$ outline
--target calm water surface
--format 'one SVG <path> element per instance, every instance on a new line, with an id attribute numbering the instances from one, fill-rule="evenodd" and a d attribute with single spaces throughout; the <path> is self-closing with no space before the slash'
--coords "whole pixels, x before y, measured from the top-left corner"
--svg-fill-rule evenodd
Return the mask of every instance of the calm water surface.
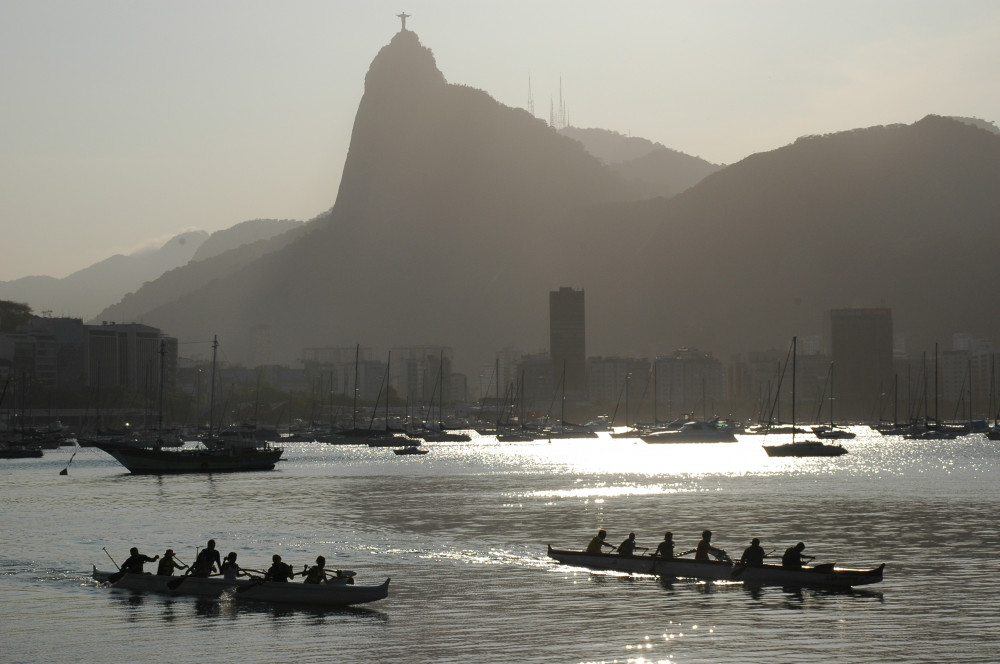
<path id="1" fill-rule="evenodd" d="M 864 433 L 845 443 L 851 454 L 833 459 L 768 459 L 754 436 L 735 444 L 653 445 L 613 439 L 502 444 L 483 438 L 470 443 L 430 445 L 428 456 L 396 457 L 390 450 L 293 443 L 274 472 L 208 476 L 134 477 L 99 450 L 84 448 L 61 477 L 73 449 L 49 450 L 41 460 L 0 460 L 0 662 L 355 662 L 989 662 L 997 659 L 1000 607 L 998 444 L 976 435 L 953 441 L 907 441 Z M 354 569 L 360 584 L 392 579 L 389 599 L 346 611 L 135 594 L 98 587 L 89 579 L 90 567 L 113 568 L 102 546 L 120 563 L 133 544 L 151 556 L 171 546 L 185 563 L 211 537 L 248 567 L 263 567 L 275 552 L 298 567 L 324 554 L 330 567 Z M 694 547 L 703 528 L 713 529 L 715 544 L 738 556 L 754 535 L 776 553 L 802 539 L 818 561 L 866 568 L 886 562 L 885 582 L 844 593 L 682 581 L 600 574 L 558 566 L 545 557 L 545 546 L 582 547 L 600 526 L 616 544 L 634 529 L 641 545 L 654 546 L 670 528 L 681 550 Z"/>

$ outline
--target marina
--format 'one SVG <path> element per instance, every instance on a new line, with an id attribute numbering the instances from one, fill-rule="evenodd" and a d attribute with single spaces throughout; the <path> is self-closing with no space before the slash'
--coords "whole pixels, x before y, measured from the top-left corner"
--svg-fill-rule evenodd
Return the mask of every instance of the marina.
<path id="1" fill-rule="evenodd" d="M 747 662 L 989 661 L 995 648 L 995 602 L 1000 582 L 983 571 L 983 554 L 1000 545 L 995 523 L 998 450 L 982 433 L 944 441 L 908 440 L 853 426 L 858 437 L 844 442 L 851 454 L 828 458 L 770 458 L 760 444 L 784 437 L 739 435 L 737 443 L 652 445 L 603 433 L 596 438 L 509 443 L 472 433 L 472 442 L 427 443 L 432 453 L 401 463 L 388 450 L 364 445 L 284 443 L 285 455 L 272 472 L 135 476 L 98 449 L 80 448 L 67 475 L 60 475 L 74 449 L 49 450 L 42 459 L 11 459 L 0 464 L 0 491 L 4 542 L 0 547 L 0 592 L 16 601 L 0 603 L 5 657 L 11 662 L 129 662 L 160 659 L 186 664 L 222 655 L 238 644 L 241 662 L 328 662 L 332 645 L 344 661 L 477 662 L 590 662 L 594 661 Z M 93 566 L 110 566 L 103 546 L 121 563 L 131 545 L 152 556 L 170 546 L 186 564 L 210 536 L 248 567 L 263 567 L 275 552 L 297 568 L 324 554 L 328 567 L 357 569 L 358 584 L 373 585 L 392 577 L 387 598 L 349 608 L 178 595 L 102 587 L 92 579 Z M 763 585 L 594 570 L 561 564 L 548 556 L 546 543 L 581 550 L 600 526 L 615 544 L 633 530 L 641 547 L 653 548 L 669 528 L 680 551 L 694 546 L 706 526 L 734 559 L 753 536 L 777 554 L 801 539 L 816 562 L 862 571 L 886 563 L 882 582 L 850 588 Z"/>

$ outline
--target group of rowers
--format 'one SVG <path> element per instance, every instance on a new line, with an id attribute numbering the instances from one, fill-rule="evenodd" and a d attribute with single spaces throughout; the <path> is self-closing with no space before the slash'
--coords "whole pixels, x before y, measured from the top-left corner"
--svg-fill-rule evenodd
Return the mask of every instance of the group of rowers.
<path id="1" fill-rule="evenodd" d="M 717 560 L 725 562 L 733 562 L 725 551 L 711 545 L 712 532 L 704 529 L 702 536 L 695 549 L 688 550 L 675 555 L 672 532 L 667 531 L 663 539 L 651 554 L 653 558 L 670 559 L 694 553 L 694 561 L 709 561 L 710 554 Z M 608 547 L 622 557 L 633 557 L 637 549 L 648 551 L 649 547 L 641 547 L 636 544 L 636 536 L 634 531 L 616 547 L 606 541 L 607 531 L 602 528 L 586 547 L 586 554 L 603 554 L 603 548 Z M 739 561 L 740 564 L 750 567 L 762 567 L 767 556 L 758 538 L 753 538 L 750 545 L 744 551 Z M 800 542 L 786 550 L 782 557 L 782 569 L 802 569 L 804 561 L 812 560 L 813 557 L 803 555 L 805 544 Z"/>
<path id="2" fill-rule="evenodd" d="M 175 570 L 186 570 L 184 576 L 202 577 L 221 576 L 227 580 L 235 580 L 240 577 L 248 577 L 262 581 L 287 582 L 297 575 L 302 576 L 305 583 L 339 583 L 354 584 L 350 574 L 344 575 L 341 570 L 328 571 L 325 567 L 325 557 L 318 556 L 313 566 L 304 565 L 302 572 L 295 572 L 292 566 L 282 561 L 279 554 L 272 555 L 272 564 L 266 571 L 242 568 L 237 562 L 237 553 L 231 552 L 222 559 L 214 539 L 209 539 L 206 547 L 198 552 L 195 560 L 190 566 L 183 563 L 177 558 L 173 550 L 168 548 L 162 556 L 158 555 L 150 557 L 140 553 L 137 547 L 131 547 L 129 556 L 120 567 L 121 572 L 144 574 L 143 564 L 159 561 L 156 574 L 163 576 L 173 576 Z"/>

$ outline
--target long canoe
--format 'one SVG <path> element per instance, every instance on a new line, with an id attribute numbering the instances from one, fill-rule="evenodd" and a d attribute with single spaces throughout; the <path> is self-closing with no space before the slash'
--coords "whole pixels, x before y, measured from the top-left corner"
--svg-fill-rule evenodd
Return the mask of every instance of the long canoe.
<path id="1" fill-rule="evenodd" d="M 389 578 L 379 585 L 357 585 L 341 583 L 312 584 L 291 582 L 272 582 L 248 579 L 226 580 L 219 577 L 204 578 L 187 576 L 174 588 L 167 586 L 170 581 L 178 582 L 182 577 L 127 573 L 112 583 L 108 579 L 115 572 L 98 570 L 95 565 L 92 575 L 95 580 L 110 587 L 134 591 L 205 597 L 221 597 L 224 593 L 239 599 L 269 602 L 331 606 L 345 606 L 370 602 L 384 599 L 388 596 Z"/>
<path id="2" fill-rule="evenodd" d="M 591 569 L 655 575 L 667 577 L 730 581 L 739 581 L 751 584 L 793 586 L 808 586 L 845 588 L 882 582 L 884 564 L 868 570 L 837 568 L 832 564 L 818 565 L 797 570 L 785 569 L 778 565 L 765 565 L 761 567 L 752 567 L 733 562 L 713 561 L 699 561 L 677 558 L 665 559 L 644 555 L 629 557 L 606 553 L 594 554 L 578 551 L 553 549 L 549 544 L 548 556 L 566 565 Z"/>

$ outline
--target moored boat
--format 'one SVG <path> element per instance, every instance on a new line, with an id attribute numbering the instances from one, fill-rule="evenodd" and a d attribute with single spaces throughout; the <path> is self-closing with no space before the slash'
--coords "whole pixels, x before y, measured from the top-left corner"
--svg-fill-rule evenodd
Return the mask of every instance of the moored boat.
<path id="1" fill-rule="evenodd" d="M 711 420 L 691 421 L 685 423 L 678 429 L 670 429 L 653 432 L 639 436 L 645 443 L 717 443 L 738 442 L 732 427 L 720 422 L 718 417 Z"/>
<path id="2" fill-rule="evenodd" d="M 847 453 L 847 449 L 839 445 L 824 443 L 819 440 L 807 440 L 775 445 L 763 445 L 764 450 L 769 457 L 806 457 L 829 456 L 839 456 Z"/>
<path id="3" fill-rule="evenodd" d="M 157 440 L 151 445 L 115 442 L 110 443 L 94 441 L 92 444 L 113 457 L 131 472 L 137 474 L 210 473 L 272 470 L 284 451 L 280 448 L 273 448 L 265 442 L 258 442 L 253 435 L 253 426 L 224 427 L 216 434 L 213 420 L 216 355 L 218 346 L 218 339 L 213 337 L 213 347 L 211 382 L 213 389 L 210 397 L 208 434 L 197 448 L 167 449 Z"/>
<path id="4" fill-rule="evenodd" d="M 826 444 L 819 440 L 804 440 L 796 441 L 795 436 L 798 431 L 795 426 L 796 390 L 796 374 L 797 338 L 793 336 L 790 351 L 792 371 L 791 382 L 791 413 L 792 441 L 789 443 L 773 445 L 762 445 L 768 457 L 820 457 L 839 456 L 847 453 L 847 449 L 839 445 L 833 444 Z M 779 397 L 775 396 L 775 406 Z M 789 363 L 786 359 L 786 368 Z"/>
<path id="5" fill-rule="evenodd" d="M 408 446 L 393 449 L 393 452 L 397 455 L 420 455 L 427 454 L 429 450 L 413 445 L 406 445 Z"/>
<path id="6" fill-rule="evenodd" d="M 41 448 L 37 446 L 15 443 L 4 443 L 0 442 L 0 458 L 10 459 L 21 458 L 36 458 L 44 456 Z"/>
<path id="7" fill-rule="evenodd" d="M 882 582 L 884 564 L 869 570 L 837 568 L 834 564 L 817 565 L 799 570 L 783 568 L 779 565 L 765 565 L 761 567 L 752 567 L 729 561 L 700 561 L 678 558 L 666 559 L 645 555 L 629 557 L 605 553 L 594 554 L 578 551 L 554 549 L 548 545 L 548 556 L 565 565 L 590 569 L 653 575 L 666 577 L 743 582 L 748 584 L 845 588 Z"/>
<path id="8" fill-rule="evenodd" d="M 109 454 L 134 474 L 215 473 L 272 470 L 281 457 L 284 449 L 273 448 L 266 444 L 238 445 L 216 442 L 204 447 L 179 449 L 168 449 L 156 447 L 135 447 L 128 445 L 96 442 L 92 445 Z"/>
<path id="9" fill-rule="evenodd" d="M 381 600 L 388 596 L 389 578 L 379 585 L 361 585 L 342 583 L 322 583 L 318 584 L 287 582 L 282 583 L 253 579 L 226 580 L 219 577 L 204 578 L 191 576 L 183 577 L 183 581 L 172 588 L 167 583 L 179 581 L 182 577 L 151 574 L 127 573 L 111 583 L 109 579 L 115 572 L 98 570 L 95 565 L 91 576 L 97 581 L 110 587 L 138 592 L 150 592 L 163 594 L 205 597 L 219 597 L 225 595 L 240 599 L 268 602 L 330 606 L 345 606 Z"/>

